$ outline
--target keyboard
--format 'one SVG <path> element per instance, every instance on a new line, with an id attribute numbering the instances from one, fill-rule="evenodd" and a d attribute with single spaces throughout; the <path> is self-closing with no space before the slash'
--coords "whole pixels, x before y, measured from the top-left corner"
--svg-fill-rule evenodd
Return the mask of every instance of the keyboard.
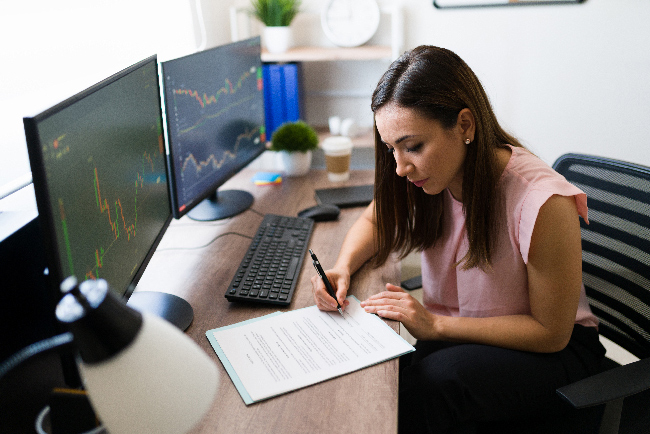
<path id="1" fill-rule="evenodd" d="M 308 241 L 313 230 L 314 221 L 307 218 L 283 216 L 271 214 L 267 214 L 259 226 L 256 233 L 245 254 L 235 275 L 227 289 L 225 296 L 229 301 L 241 301 L 254 302 L 286 306 L 290 304 L 304 259 L 307 254 Z"/>

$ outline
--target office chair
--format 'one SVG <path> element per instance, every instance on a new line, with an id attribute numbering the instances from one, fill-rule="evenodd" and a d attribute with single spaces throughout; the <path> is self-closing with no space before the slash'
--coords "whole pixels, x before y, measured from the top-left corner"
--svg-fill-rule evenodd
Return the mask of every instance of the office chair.
<path id="1" fill-rule="evenodd" d="M 586 155 L 566 154 L 557 159 L 552 168 L 587 194 L 589 225 L 581 219 L 583 281 L 592 311 L 600 320 L 599 333 L 639 358 L 639 361 L 622 366 L 606 357 L 601 364 L 600 373 L 558 389 L 557 394 L 569 404 L 566 415 L 559 417 L 502 422 L 479 429 L 481 433 L 554 434 L 625 434 L 650 433 L 650 168 L 615 160 Z"/>
<path id="2" fill-rule="evenodd" d="M 583 280 L 592 310 L 600 320 L 599 333 L 639 358 L 636 362 L 621 367 L 609 359 L 604 360 L 601 373 L 557 390 L 560 396 L 577 409 L 605 404 L 599 433 L 617 433 L 638 432 L 650 433 L 650 168 L 630 163 L 588 155 L 566 154 L 557 159 L 552 168 L 587 194 L 590 225 L 581 220 L 583 260 Z"/>
<path id="3" fill-rule="evenodd" d="M 622 366 L 607 358 L 603 362 L 600 373 L 557 390 L 558 395 L 576 409 L 559 421 L 552 418 L 501 423 L 479 428 L 480 433 L 572 433 L 607 434 L 650 433 L 650 167 L 587 155 L 567 154 L 560 157 L 553 165 L 554 169 L 587 194 L 589 211 L 589 226 L 581 219 L 583 262 L 583 280 L 592 310 L 600 320 L 599 333 L 639 358 L 639 361 Z M 410 290 L 422 285 L 418 281 Z"/>

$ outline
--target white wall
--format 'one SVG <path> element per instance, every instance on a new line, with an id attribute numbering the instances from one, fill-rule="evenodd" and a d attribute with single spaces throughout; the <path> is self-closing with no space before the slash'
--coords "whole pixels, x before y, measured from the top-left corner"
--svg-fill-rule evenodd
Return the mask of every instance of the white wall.
<path id="1" fill-rule="evenodd" d="M 0 28 L 0 171 L 0 190 L 14 179 L 30 172 L 21 117 L 34 115 L 142 59 L 157 53 L 160 61 L 191 53 L 196 48 L 189 0 L 10 0 L 3 1 L 0 10 L 2 21 Z"/>
<path id="2" fill-rule="evenodd" d="M 650 147 L 645 143 L 650 129 L 645 122 L 650 118 L 650 30 L 646 23 L 650 13 L 648 0 L 589 0 L 579 5 L 506 7 L 442 10 L 434 8 L 431 0 L 404 0 L 406 49 L 421 44 L 436 44 L 453 50 L 463 57 L 481 79 L 504 126 L 524 141 L 535 152 L 550 164 L 564 152 L 592 153 L 650 165 Z M 163 60 L 189 53 L 203 42 L 196 5 L 202 6 L 207 47 L 230 42 L 228 8 L 232 5 L 248 6 L 248 0 L 97 0 L 90 2 L 82 0 L 18 0 L 2 3 L 3 24 L 0 28 L 0 102 L 0 186 L 29 171 L 21 117 L 34 114 L 142 58 L 155 53 Z M 322 126 L 331 114 L 354 116 L 359 124 L 370 126 L 372 118 L 369 108 L 371 90 L 388 65 L 385 61 L 308 64 L 305 69 L 306 121 Z M 308 43 L 328 44 L 316 21 L 297 20 L 297 35 Z M 326 0 L 302 0 L 304 9 L 317 12 Z M 373 41 L 386 42 L 386 25 Z"/>
<path id="3" fill-rule="evenodd" d="M 650 118 L 650 51 L 647 47 L 650 42 L 650 27 L 646 26 L 650 13 L 650 2 L 643 0 L 589 0 L 579 5 L 524 7 L 506 7 L 468 11 L 427 9 L 429 2 L 424 0 L 407 1 L 408 34 L 407 41 L 410 46 L 427 43 L 437 44 L 454 50 L 465 59 L 483 81 L 502 123 L 550 164 L 564 152 L 578 152 L 602 155 L 650 165 L 650 148 L 647 138 L 650 129 L 644 121 Z"/>
<path id="4" fill-rule="evenodd" d="M 475 70 L 487 91 L 502 124 L 549 164 L 566 151 L 596 154 L 650 165 L 650 146 L 646 143 L 650 128 L 645 124 L 650 115 L 650 28 L 646 23 L 650 13 L 650 3 L 646 0 L 589 0 L 577 5 L 500 7 L 455 10 L 434 8 L 431 0 L 402 0 L 405 13 L 406 49 L 422 44 L 439 45 L 455 51 Z M 305 72 L 306 93 L 310 101 L 306 106 L 306 120 L 320 126 L 330 114 L 353 113 L 361 124 L 370 125 L 372 119 L 369 112 L 370 93 L 387 64 L 383 62 L 351 63 L 332 65 L 320 63 L 307 65 Z M 203 1 L 207 22 L 208 46 L 230 41 L 227 6 L 248 4 L 247 0 L 225 0 L 214 2 Z M 302 5 L 309 10 L 318 10 L 325 0 L 304 0 Z M 342 89 L 354 96 L 350 98 L 333 98 L 323 94 L 336 94 Z M 379 0 L 388 4 L 392 0 Z"/>

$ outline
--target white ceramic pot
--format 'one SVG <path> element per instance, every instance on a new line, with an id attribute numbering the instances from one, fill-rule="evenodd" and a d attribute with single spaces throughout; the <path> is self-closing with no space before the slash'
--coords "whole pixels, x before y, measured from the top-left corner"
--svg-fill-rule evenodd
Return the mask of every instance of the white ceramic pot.
<path id="1" fill-rule="evenodd" d="M 311 165 L 312 155 L 312 151 L 302 152 L 295 152 L 279 151 L 278 153 L 282 164 L 283 170 L 286 176 L 291 177 L 303 176 L 309 172 Z"/>
<path id="2" fill-rule="evenodd" d="M 270 53 L 284 53 L 291 47 L 291 28 L 288 26 L 270 26 L 264 28 L 263 35 L 264 45 Z"/>

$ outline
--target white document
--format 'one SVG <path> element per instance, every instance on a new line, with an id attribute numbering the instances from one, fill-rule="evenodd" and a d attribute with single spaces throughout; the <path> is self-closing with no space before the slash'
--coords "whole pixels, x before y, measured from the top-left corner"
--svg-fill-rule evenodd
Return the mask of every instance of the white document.
<path id="1" fill-rule="evenodd" d="M 349 296 L 350 303 L 344 311 L 343 317 L 339 312 L 324 312 L 313 306 L 284 313 L 277 313 L 225 327 L 208 331 L 206 335 L 234 383 L 246 404 L 262 400 L 367 367 L 411 352 L 415 349 L 378 317 L 365 312 L 357 298 Z"/>

